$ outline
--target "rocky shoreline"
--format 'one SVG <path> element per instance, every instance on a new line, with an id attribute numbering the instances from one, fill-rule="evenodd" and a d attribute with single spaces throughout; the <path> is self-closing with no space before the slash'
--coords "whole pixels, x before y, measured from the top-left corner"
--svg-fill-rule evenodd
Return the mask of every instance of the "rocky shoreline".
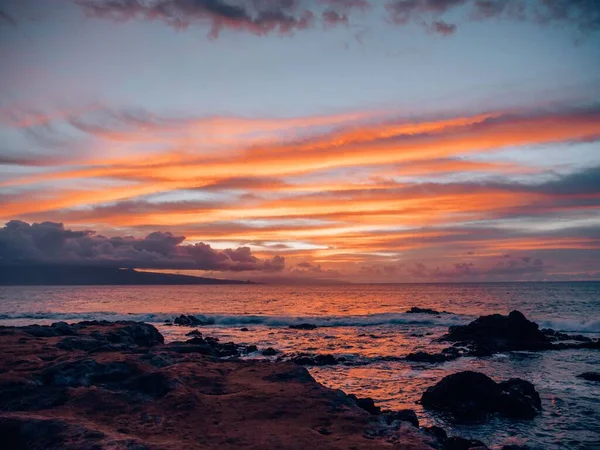
<path id="1" fill-rule="evenodd" d="M 61 322 L 48 326 L 0 327 L 0 434 L 7 449 L 158 449 L 203 448 L 376 449 L 382 448 L 455 450 L 485 448 L 483 443 L 448 435 L 439 427 L 419 427 L 418 417 L 413 410 L 383 411 L 371 399 L 361 398 L 324 387 L 315 381 L 303 366 L 344 363 L 326 355 L 297 355 L 289 360 L 247 360 L 238 357 L 257 352 L 278 354 L 276 349 L 220 342 L 195 329 L 188 332 L 186 341 L 166 343 L 156 327 L 140 322 L 89 321 L 72 324 Z M 476 372 L 461 372 L 446 377 L 423 392 L 421 402 L 424 408 L 437 409 L 460 421 L 483 421 L 496 414 L 511 418 L 532 419 L 543 407 L 534 386 L 524 380 L 514 379 L 498 382 Z M 452 327 L 443 339 L 455 343 L 430 362 L 439 363 L 450 357 L 470 356 L 514 349 L 557 350 L 573 345 L 597 348 L 598 342 L 540 329 L 516 311 L 507 316 L 485 316 L 463 327 Z M 189 315 L 177 325 L 198 326 Z M 298 327 L 300 333 L 313 327 Z"/>

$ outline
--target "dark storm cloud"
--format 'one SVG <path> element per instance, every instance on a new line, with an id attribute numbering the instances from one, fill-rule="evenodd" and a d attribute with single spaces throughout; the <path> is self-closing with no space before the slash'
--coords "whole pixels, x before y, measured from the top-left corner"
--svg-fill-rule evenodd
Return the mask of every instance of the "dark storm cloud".
<path id="1" fill-rule="evenodd" d="M 284 267 L 284 258 L 279 256 L 262 260 L 254 256 L 249 248 L 245 247 L 234 249 L 217 250 L 204 243 L 184 245 L 185 236 L 176 236 L 167 232 L 152 232 L 144 238 L 136 238 L 131 236 L 113 237 L 100 236 L 93 231 L 74 231 L 64 228 L 62 223 L 46 222 L 29 224 L 25 222 L 15 220 L 7 223 L 0 231 L 0 264 L 37 264 L 41 263 L 64 264 L 79 264 L 126 268 L 159 269 L 191 269 L 221 271 L 281 271 Z"/>

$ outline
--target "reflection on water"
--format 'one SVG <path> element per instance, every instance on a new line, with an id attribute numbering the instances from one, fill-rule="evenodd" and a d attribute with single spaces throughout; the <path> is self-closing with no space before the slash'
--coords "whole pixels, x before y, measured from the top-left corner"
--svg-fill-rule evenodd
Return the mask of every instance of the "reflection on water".
<path id="1" fill-rule="evenodd" d="M 600 283 L 551 283 L 547 284 L 462 284 L 329 286 L 307 287 L 254 286 L 82 287 L 13 287 L 0 289 L 0 324 L 47 323 L 59 320 L 74 321 L 89 319 L 127 319 L 154 322 L 169 340 L 180 339 L 189 329 L 164 325 L 163 321 L 181 313 L 203 315 L 213 324 L 202 328 L 204 334 L 217 336 L 222 340 L 256 344 L 260 348 L 273 347 L 287 354 L 298 352 L 329 353 L 347 358 L 348 364 L 309 369 L 314 377 L 325 385 L 359 395 L 373 397 L 383 408 L 414 408 L 423 424 L 437 424 L 454 433 L 482 440 L 490 445 L 525 442 L 534 449 L 597 449 L 600 432 L 600 397 L 598 386 L 574 376 L 585 371 L 600 370 L 598 353 L 590 350 L 534 353 L 521 352 L 485 358 L 465 358 L 435 366 L 404 362 L 401 357 L 415 350 L 435 351 L 445 346 L 434 341 L 452 324 L 465 323 L 482 314 L 503 313 L 518 309 L 544 326 L 596 335 L 600 330 Z M 483 426 L 452 425 L 442 417 L 422 410 L 416 402 L 425 388 L 450 373 L 466 369 L 484 372 L 498 381 L 517 376 L 533 382 L 542 397 L 544 411 L 533 422 L 496 419 Z M 412 306 L 450 311 L 454 314 L 428 315 L 404 314 Z M 291 330 L 288 325 L 302 322 L 316 323 L 320 327 L 311 331 Z M 250 357 L 263 358 L 259 353 Z"/>

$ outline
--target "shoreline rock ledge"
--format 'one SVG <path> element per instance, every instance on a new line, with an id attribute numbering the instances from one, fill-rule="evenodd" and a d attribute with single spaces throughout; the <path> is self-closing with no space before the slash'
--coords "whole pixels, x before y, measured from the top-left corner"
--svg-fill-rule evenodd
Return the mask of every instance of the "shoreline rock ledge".
<path id="1" fill-rule="evenodd" d="M 7 450 L 62 449 L 125 450 L 235 449 L 242 448 L 273 449 L 395 449 L 428 450 L 445 448 L 438 440 L 415 426 L 416 416 L 407 412 L 373 415 L 358 406 L 356 400 L 341 391 L 327 388 L 316 382 L 306 369 L 291 362 L 244 360 L 235 357 L 248 350 L 236 344 L 219 342 L 198 332 L 186 342 L 164 344 L 162 335 L 151 325 L 134 322 L 93 322 L 74 324 L 61 323 L 50 326 L 0 327 L 0 432 L 2 448 Z"/>

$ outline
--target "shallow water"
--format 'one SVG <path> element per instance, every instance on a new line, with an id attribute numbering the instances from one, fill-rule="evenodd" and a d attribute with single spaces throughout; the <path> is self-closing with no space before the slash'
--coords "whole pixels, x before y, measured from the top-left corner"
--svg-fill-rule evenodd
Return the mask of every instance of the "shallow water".
<path id="1" fill-rule="evenodd" d="M 299 352 L 330 353 L 347 358 L 350 364 L 309 369 L 314 377 L 325 385 L 363 396 L 373 397 L 381 407 L 393 409 L 415 408 L 422 424 L 437 424 L 456 434 L 479 439 L 492 446 L 510 443 L 526 443 L 536 449 L 600 449 L 600 386 L 575 377 L 579 373 L 600 369 L 598 351 L 586 350 L 534 353 L 518 352 L 486 358 L 464 358 L 440 365 L 429 365 L 404 362 L 401 357 L 414 350 L 433 351 L 443 346 L 432 341 L 446 331 L 449 325 L 465 323 L 482 314 L 507 313 L 516 308 L 543 327 L 595 336 L 600 335 L 600 283 L 484 283 L 478 284 L 432 284 L 398 285 L 282 286 L 46 287 L 0 287 L 0 324 L 11 325 L 92 319 L 119 319 L 142 320 L 156 324 L 167 339 L 178 339 L 190 329 L 164 326 L 164 321 L 182 313 L 203 316 L 213 324 L 202 328 L 205 334 L 242 343 L 253 343 L 262 348 L 270 346 L 287 353 Z M 533 382 L 541 394 L 544 410 L 534 421 L 496 420 L 484 425 L 453 426 L 441 416 L 422 410 L 416 402 L 424 389 L 448 374 L 465 369 L 479 370 L 499 381 L 517 376 Z M 404 313 L 412 306 L 427 307 L 452 312 L 436 316 Z M 315 323 L 320 327 L 311 331 L 291 330 L 288 325 L 303 322 Z"/>

